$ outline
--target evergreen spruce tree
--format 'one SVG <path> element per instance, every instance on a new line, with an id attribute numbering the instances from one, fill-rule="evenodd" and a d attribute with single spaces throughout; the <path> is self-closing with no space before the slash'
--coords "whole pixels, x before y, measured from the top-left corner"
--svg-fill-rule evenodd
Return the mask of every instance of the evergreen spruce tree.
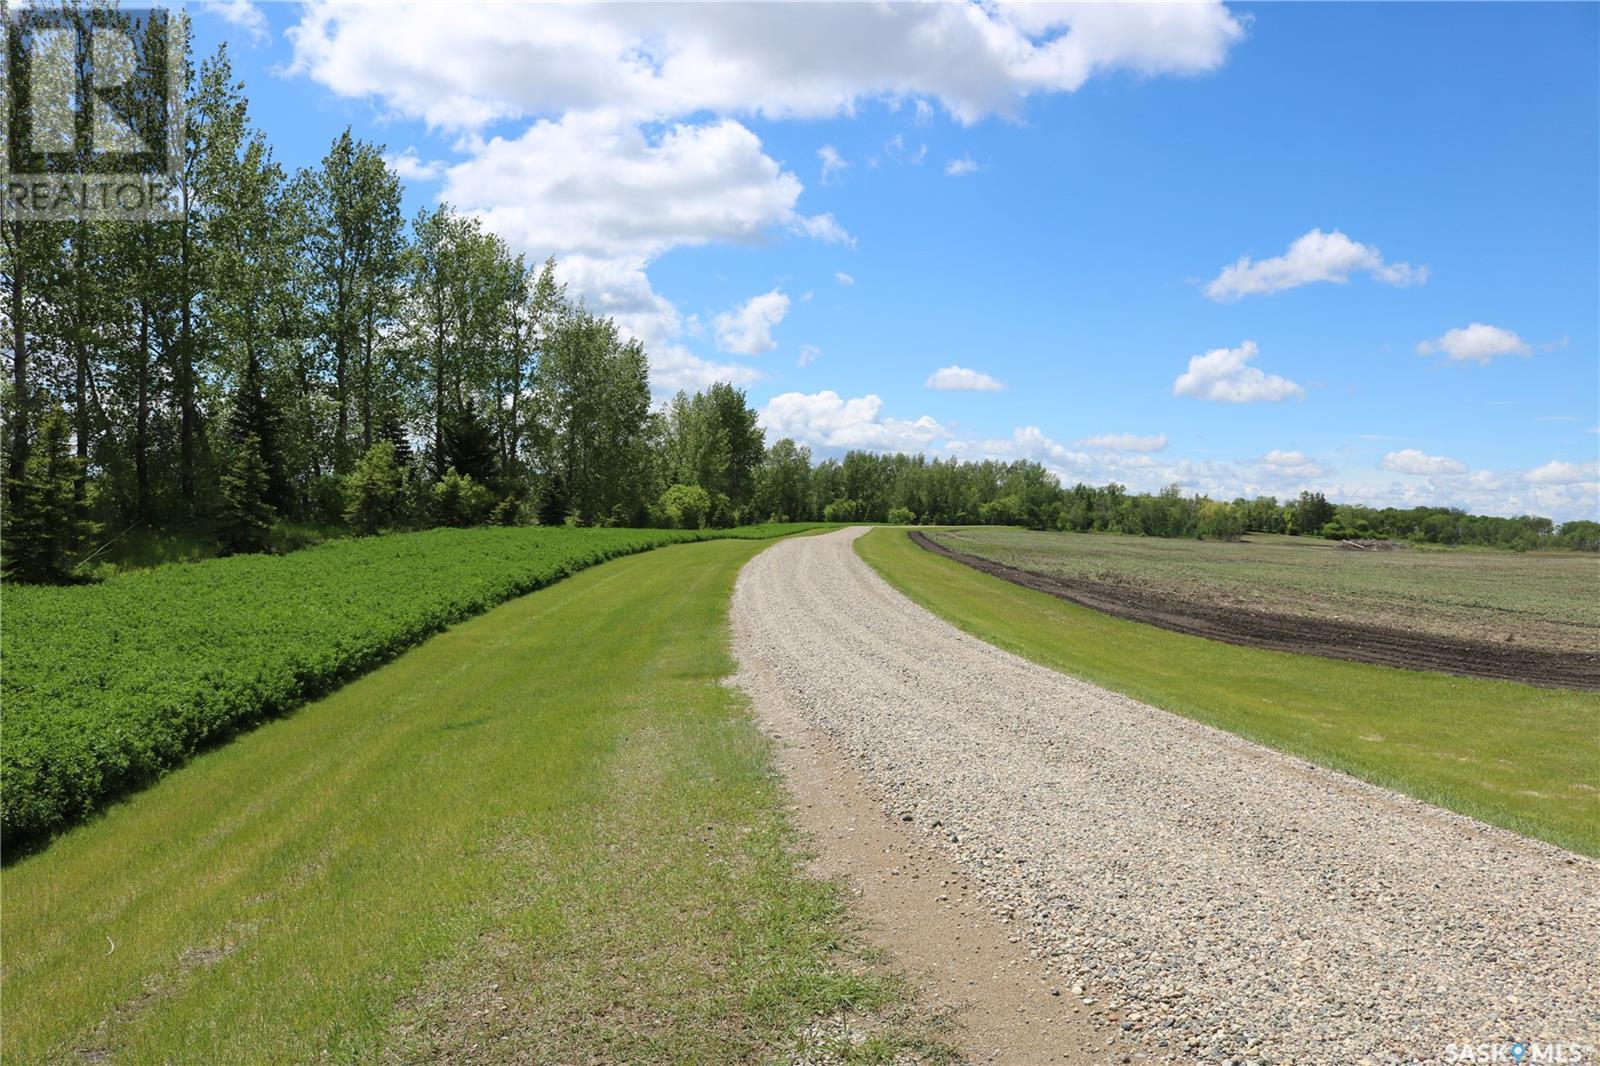
<path id="1" fill-rule="evenodd" d="M 570 496 L 565 478 L 558 472 L 551 476 L 539 501 L 538 520 L 540 524 L 550 526 L 563 525 L 568 518 L 570 505 Z"/>
<path id="2" fill-rule="evenodd" d="M 243 373 L 227 423 L 228 436 L 237 452 L 246 437 L 252 436 L 256 438 L 258 457 L 263 467 L 266 487 L 261 498 L 275 511 L 282 512 L 291 509 L 294 503 L 294 490 L 286 475 L 282 454 L 278 446 L 279 415 L 266 393 L 260 362 L 253 350 L 247 357 Z"/>
<path id="3" fill-rule="evenodd" d="M 445 427 L 443 438 L 447 468 L 452 468 L 462 475 L 470 477 L 480 485 L 490 486 L 496 483 L 497 450 L 492 430 L 478 413 L 475 403 L 469 398 L 464 407 Z"/>
<path id="4" fill-rule="evenodd" d="M 395 461 L 393 444 L 386 440 L 379 440 L 365 453 L 346 480 L 347 507 L 345 516 L 354 531 L 362 536 L 376 534 L 391 521 L 403 487 L 403 473 Z"/>
<path id="5" fill-rule="evenodd" d="M 415 458 L 408 432 L 397 416 L 391 413 L 383 418 L 380 431 L 380 437 L 391 445 L 395 464 L 403 470 L 408 470 L 414 464 Z"/>
<path id="6" fill-rule="evenodd" d="M 10 505 L 6 515 L 3 560 L 5 575 L 18 581 L 63 583 L 71 580 L 75 558 L 98 527 L 88 519 L 75 489 L 84 464 L 70 452 L 68 416 L 58 406 L 47 411 L 39 424 L 38 434 L 23 463 L 19 477 L 8 479 Z"/>
<path id="7" fill-rule="evenodd" d="M 218 535 L 225 548 L 232 553 L 249 553 L 266 551 L 275 511 L 267 500 L 269 477 L 259 438 L 248 432 L 242 438 L 234 440 L 221 480 L 223 503 L 218 522 Z"/>
<path id="8" fill-rule="evenodd" d="M 222 507 L 218 517 L 217 533 L 225 549 L 233 553 L 249 553 L 267 551 L 276 508 L 284 503 L 290 493 L 275 450 L 276 419 L 262 389 L 260 363 L 252 351 L 248 357 L 227 423 L 229 447 L 221 477 Z"/>

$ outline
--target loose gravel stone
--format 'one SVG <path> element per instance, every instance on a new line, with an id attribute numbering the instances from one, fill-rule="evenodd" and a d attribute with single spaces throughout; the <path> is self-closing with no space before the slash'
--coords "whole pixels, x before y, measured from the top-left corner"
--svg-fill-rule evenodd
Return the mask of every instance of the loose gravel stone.
<path id="1" fill-rule="evenodd" d="M 1018 937 L 1041 968 L 1150 1059 L 1225 1062 L 1440 1061 L 1448 1044 L 1548 1041 L 1600 1048 L 1600 863 L 1367 784 L 1048 670 L 962 633 L 895 592 L 853 553 L 854 529 L 779 542 L 748 563 L 739 579 L 732 611 L 737 657 L 758 668 L 859 766 L 893 820 L 905 819 L 956 858 L 978 885 L 978 903 Z"/>

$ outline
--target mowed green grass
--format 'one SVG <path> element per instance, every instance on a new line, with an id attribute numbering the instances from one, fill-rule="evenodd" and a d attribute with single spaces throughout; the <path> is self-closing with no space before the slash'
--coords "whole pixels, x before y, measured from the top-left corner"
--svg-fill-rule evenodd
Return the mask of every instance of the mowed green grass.
<path id="1" fill-rule="evenodd" d="M 245 555 L 131 573 L 86 586 L 7 586 L 0 649 L 5 662 L 4 743 L 0 759 L 0 826 L 8 859 L 83 819 L 105 800 L 143 786 L 206 747 L 315 698 L 393 658 L 448 626 L 595 564 L 667 544 L 726 538 L 762 540 L 807 528 L 802 525 L 761 525 L 722 530 L 526 527 L 447 528 L 336 541 L 285 556 Z"/>
<path id="2" fill-rule="evenodd" d="M 209 753 L 4 871 L 3 1059 L 14 1063 L 108 1058 L 119 1063 L 373 1061 L 751 1061 L 785 1053 L 814 1017 L 871 1014 L 873 1038 L 849 1052 L 854 1060 L 885 1060 L 907 1047 L 938 1058 L 937 1036 L 907 1006 L 905 987 L 856 947 L 837 889 L 804 878 L 767 749 L 741 696 L 721 683 L 731 669 L 725 613 L 737 569 L 765 544 L 723 541 L 670 547 L 598 566 L 455 627 L 331 695 Z"/>
<path id="3" fill-rule="evenodd" d="M 1331 618 L 1444 636 L 1592 653 L 1600 646 L 1600 555 L 1565 551 L 1519 553 L 1493 550 L 1414 548 L 1383 552 L 1342 549 L 1337 542 L 1312 538 L 1253 534 L 1241 541 L 1209 541 L 1025 530 L 999 527 L 973 527 L 939 533 L 937 539 L 948 547 L 1018 568 L 1063 577 L 1136 585 L 1184 598 L 1310 618 Z"/>
<path id="4" fill-rule="evenodd" d="M 1118 619 L 995 578 L 917 547 L 901 529 L 873 531 L 857 541 L 857 552 L 898 590 L 972 635 L 1057 670 L 1427 801 L 1589 855 L 1600 855 L 1600 695 L 1413 671 L 1235 646 Z"/>

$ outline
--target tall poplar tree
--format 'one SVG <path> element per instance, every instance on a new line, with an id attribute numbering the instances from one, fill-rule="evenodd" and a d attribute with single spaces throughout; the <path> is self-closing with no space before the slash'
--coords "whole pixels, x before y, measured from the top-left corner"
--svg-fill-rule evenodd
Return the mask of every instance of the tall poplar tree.
<path id="1" fill-rule="evenodd" d="M 347 471 L 354 451 L 350 427 L 352 419 L 358 420 L 362 453 L 372 444 L 378 402 L 375 357 L 378 331 L 395 306 L 403 243 L 399 180 L 382 161 L 381 148 L 353 138 L 348 128 L 335 141 L 319 167 L 302 171 L 295 179 L 292 194 L 305 214 L 304 252 L 310 317 L 315 338 L 330 356 L 335 419 L 332 462 L 336 473 Z"/>

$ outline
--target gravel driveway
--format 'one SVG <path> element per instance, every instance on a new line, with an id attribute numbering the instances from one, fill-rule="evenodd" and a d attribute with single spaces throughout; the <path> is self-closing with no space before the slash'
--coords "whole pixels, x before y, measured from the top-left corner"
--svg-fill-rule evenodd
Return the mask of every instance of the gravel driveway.
<path id="1" fill-rule="evenodd" d="M 1066 994 L 1060 1001 L 1097 1011 L 1151 1059 L 1319 1063 L 1445 1060 L 1451 1045 L 1529 1041 L 1578 1045 L 1582 1061 L 1600 1062 L 1600 864 L 1354 780 L 1046 669 L 965 635 L 892 590 L 853 553 L 853 530 L 780 541 L 745 566 L 732 611 L 737 656 L 854 760 L 888 813 L 950 849 L 978 884 L 980 896 Z"/>

